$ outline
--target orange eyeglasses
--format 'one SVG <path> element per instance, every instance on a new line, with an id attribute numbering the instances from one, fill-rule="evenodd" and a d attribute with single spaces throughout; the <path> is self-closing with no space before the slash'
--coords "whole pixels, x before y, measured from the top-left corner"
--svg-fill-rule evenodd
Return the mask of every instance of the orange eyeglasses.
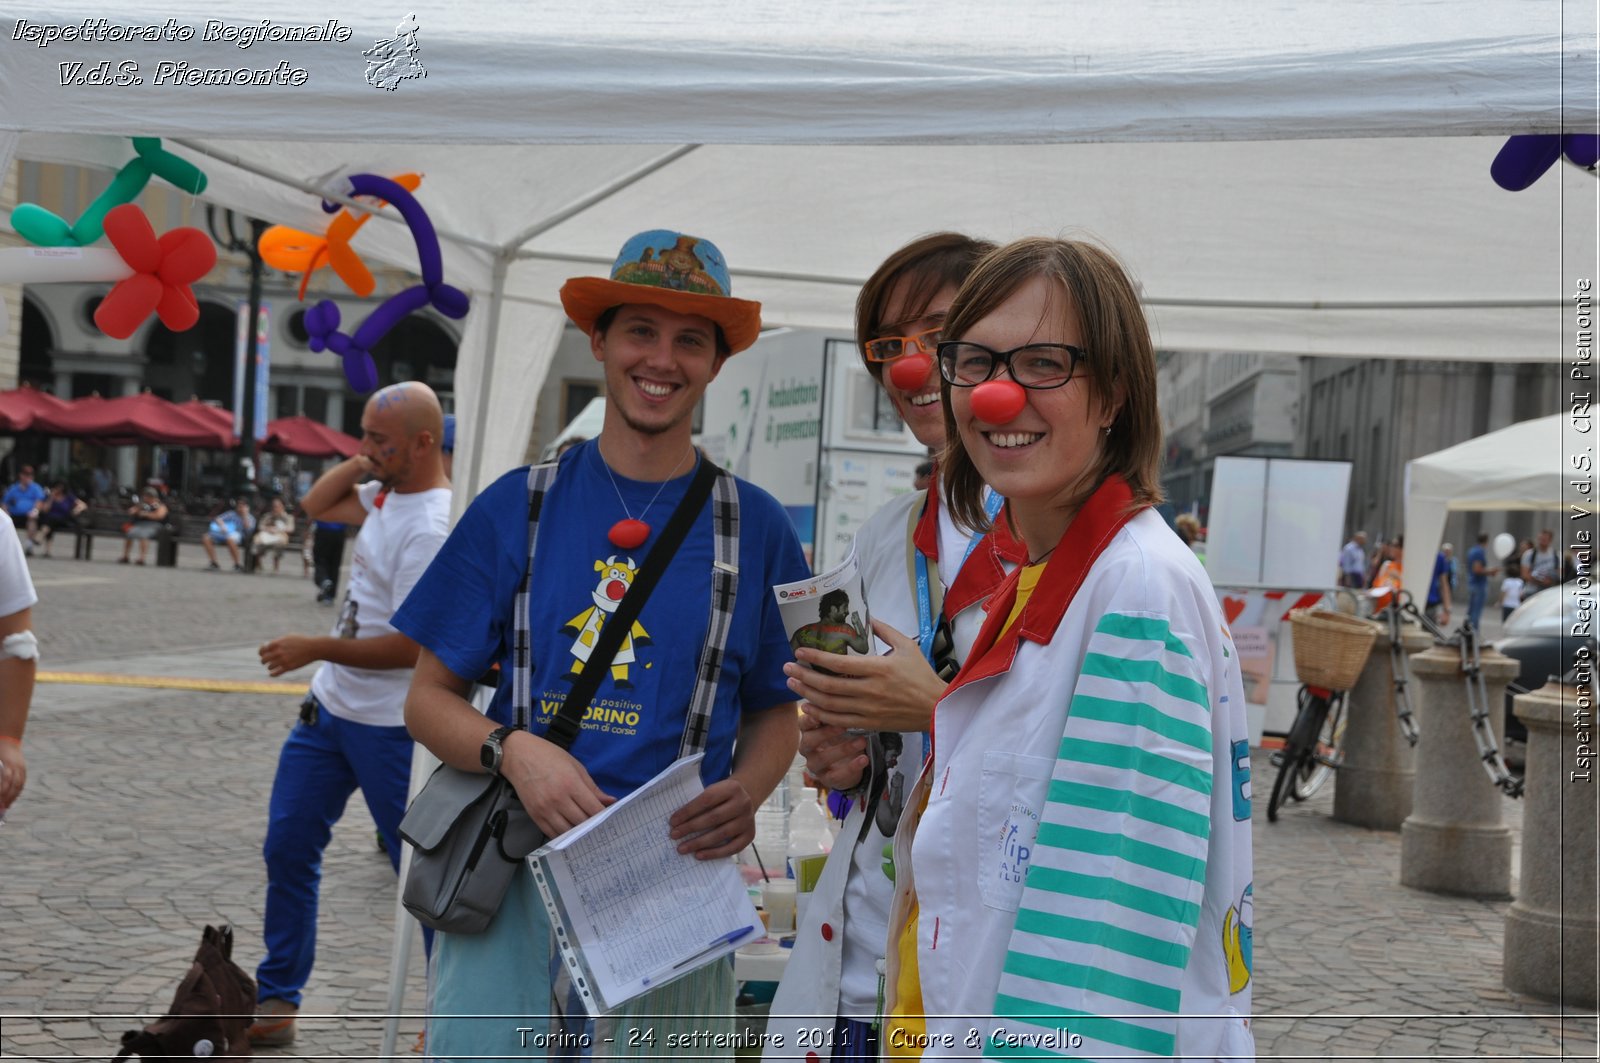
<path id="1" fill-rule="evenodd" d="M 940 339 L 942 330 L 938 328 L 933 328 L 912 336 L 882 337 L 868 341 L 863 345 L 867 361 L 882 363 L 890 362 L 913 352 L 918 351 L 933 355 Z"/>

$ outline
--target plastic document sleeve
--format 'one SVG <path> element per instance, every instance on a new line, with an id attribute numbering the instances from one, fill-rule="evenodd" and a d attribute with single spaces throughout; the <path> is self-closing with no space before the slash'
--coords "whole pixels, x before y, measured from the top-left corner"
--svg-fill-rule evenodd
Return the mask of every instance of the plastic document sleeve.
<path id="1" fill-rule="evenodd" d="M 702 754 L 678 760 L 637 791 L 529 855 L 529 865 L 550 919 L 555 945 L 587 1012 L 594 1017 L 733 953 L 744 941 L 760 936 L 762 925 L 737 869 L 730 860 L 703 861 L 678 853 L 667 823 L 671 815 L 704 789 L 698 775 Z"/>

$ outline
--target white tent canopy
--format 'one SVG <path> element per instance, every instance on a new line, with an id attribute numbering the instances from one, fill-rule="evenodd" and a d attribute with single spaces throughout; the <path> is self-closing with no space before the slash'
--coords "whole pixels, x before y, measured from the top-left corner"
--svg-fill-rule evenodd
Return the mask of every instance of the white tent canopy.
<path id="1" fill-rule="evenodd" d="M 1417 602 L 1424 602 L 1435 556 L 1440 546 L 1447 514 L 1454 511 L 1568 511 L 1570 507 L 1589 512 L 1595 511 L 1593 423 L 1558 414 L 1518 423 L 1408 462 L 1406 473 L 1405 529 L 1407 562 L 1403 571 L 1405 588 Z M 1572 482 L 1587 481 L 1591 493 L 1579 493 Z M 1568 516 L 1552 517 L 1551 526 L 1568 524 Z M 1589 464 L 1577 469 L 1571 460 L 1581 455 Z M 1584 525 L 1593 530 L 1592 517 Z"/>
<path id="2" fill-rule="evenodd" d="M 1508 361 L 1556 360 L 1566 343 L 1568 277 L 1594 274 L 1594 178 L 1564 166 L 1521 194 L 1492 185 L 1487 166 L 1507 134 L 1581 128 L 1595 120 L 1595 10 L 1570 4 L 1275 2 L 1031 0 L 908 3 L 610 0 L 564 8 L 472 2 L 414 4 L 424 77 L 385 92 L 366 84 L 362 50 L 395 33 L 392 14 L 340 13 L 345 42 L 206 41 L 217 6 L 189 0 L 102 5 L 24 0 L 0 20 L 0 155 L 116 168 L 130 157 L 126 134 L 160 135 L 209 174 L 208 200 L 311 230 L 326 224 L 313 195 L 332 172 L 425 173 L 420 194 L 445 242 L 446 278 L 475 295 L 457 365 L 462 499 L 522 455 L 538 390 L 564 321 L 553 296 L 565 276 L 604 271 L 628 234 L 671 226 L 715 240 L 733 265 L 736 294 L 763 300 L 768 324 L 848 328 L 856 288 L 888 250 L 924 231 L 952 227 L 1002 240 L 1028 233 L 1086 232 L 1117 250 L 1140 282 L 1163 348 Z M 157 86 L 160 62 L 227 68 L 303 67 L 303 85 Z M 103 18 L 116 26 L 195 27 L 190 41 L 31 40 L 26 35 Z M 288 0 L 228 6 L 226 26 L 326 24 L 327 5 Z M 138 62 L 141 86 L 61 86 L 63 63 Z M 357 247 L 376 260 L 414 267 L 410 235 L 396 224 L 366 226 Z"/>

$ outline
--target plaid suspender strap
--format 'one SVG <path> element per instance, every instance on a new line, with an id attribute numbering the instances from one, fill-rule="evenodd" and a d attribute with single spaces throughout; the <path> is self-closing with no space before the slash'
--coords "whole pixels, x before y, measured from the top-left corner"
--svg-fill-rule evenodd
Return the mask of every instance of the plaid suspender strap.
<path id="1" fill-rule="evenodd" d="M 529 623 L 529 593 L 542 504 L 557 471 L 557 464 L 553 462 L 531 467 L 528 478 L 528 549 L 528 562 L 519 585 L 514 607 L 513 682 L 513 725 L 519 729 L 528 730 L 531 716 L 531 635 Z"/>
<path id="2" fill-rule="evenodd" d="M 695 683 L 679 753 L 681 758 L 704 750 L 731 625 L 738 585 L 739 523 L 738 493 L 734 476 L 720 469 L 713 487 L 712 516 L 714 539 L 714 556 L 711 574 L 710 612 L 706 633 L 695 674 Z"/>
<path id="3" fill-rule="evenodd" d="M 680 749 L 680 757 L 704 750 L 730 631 L 738 585 L 739 513 L 737 486 L 732 474 L 719 469 L 712 490 L 713 558 L 708 626 L 695 673 L 695 683 Z M 543 500 L 557 472 L 556 463 L 531 467 L 528 479 L 529 513 L 529 556 L 514 604 L 513 682 L 513 724 L 520 729 L 527 729 L 531 718 L 532 663 L 529 618 L 530 585 Z"/>

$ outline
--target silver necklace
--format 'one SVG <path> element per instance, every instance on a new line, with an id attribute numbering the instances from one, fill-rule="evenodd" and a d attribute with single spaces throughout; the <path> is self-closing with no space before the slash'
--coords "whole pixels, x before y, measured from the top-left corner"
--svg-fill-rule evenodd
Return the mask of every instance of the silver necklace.
<path id="1" fill-rule="evenodd" d="M 652 529 L 643 519 L 661 495 L 666 485 L 675 477 L 687 458 L 695 452 L 692 444 L 664 481 L 662 481 L 651 501 L 643 509 L 639 518 L 633 518 L 616 482 L 613 474 L 603 455 L 599 455 L 618 500 L 625 513 L 625 519 L 617 521 L 608 532 L 608 540 L 620 549 L 633 550 L 643 545 L 648 539 Z"/>

